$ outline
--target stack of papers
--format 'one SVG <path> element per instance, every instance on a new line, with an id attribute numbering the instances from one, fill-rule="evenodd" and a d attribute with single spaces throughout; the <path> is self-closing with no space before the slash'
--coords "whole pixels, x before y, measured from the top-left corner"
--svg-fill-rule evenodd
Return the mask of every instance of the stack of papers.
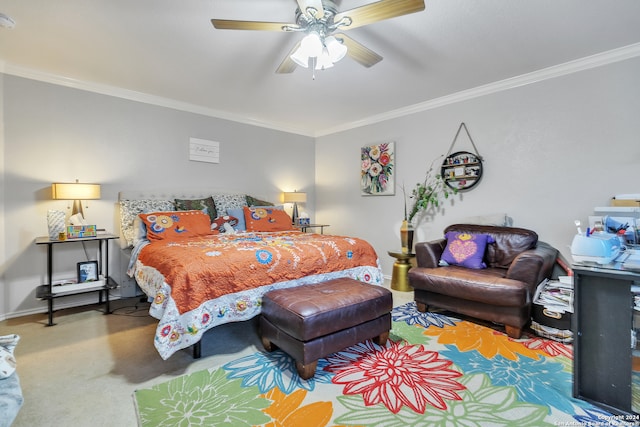
<path id="1" fill-rule="evenodd" d="M 623 269 L 627 270 L 638 271 L 640 270 L 640 250 L 634 249 L 630 249 L 624 252 L 627 255 L 622 262 Z"/>
<path id="2" fill-rule="evenodd" d="M 573 284 L 563 283 L 559 281 L 545 279 L 538 287 L 534 299 L 534 303 L 543 306 L 550 311 L 558 313 L 564 313 L 566 312 L 573 313 Z"/>
<path id="3" fill-rule="evenodd" d="M 632 285 L 634 286 L 631 286 L 631 291 L 633 295 L 633 306 L 634 310 L 639 311 L 640 311 L 640 286 L 636 285 Z"/>

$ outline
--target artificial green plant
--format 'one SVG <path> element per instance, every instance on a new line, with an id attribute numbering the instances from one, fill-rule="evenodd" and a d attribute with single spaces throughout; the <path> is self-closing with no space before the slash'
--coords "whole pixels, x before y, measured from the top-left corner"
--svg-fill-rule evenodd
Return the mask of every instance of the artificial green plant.
<path id="1" fill-rule="evenodd" d="M 412 223 L 413 219 L 419 212 L 428 210 L 432 208 L 437 209 L 443 200 L 449 198 L 450 195 L 454 195 L 458 193 L 458 189 L 448 187 L 441 174 L 434 172 L 434 163 L 444 156 L 440 156 L 432 162 L 425 175 L 425 179 L 421 182 L 416 183 L 415 187 L 413 188 L 409 197 L 413 202 L 411 209 L 407 211 L 407 196 L 403 185 L 403 191 L 405 199 L 404 218 L 408 223 Z"/>

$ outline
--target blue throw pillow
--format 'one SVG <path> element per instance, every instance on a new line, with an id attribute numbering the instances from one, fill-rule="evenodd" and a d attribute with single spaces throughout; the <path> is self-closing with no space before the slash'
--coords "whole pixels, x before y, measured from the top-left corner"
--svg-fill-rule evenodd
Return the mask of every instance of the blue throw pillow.
<path id="1" fill-rule="evenodd" d="M 234 217 L 237 218 L 237 223 L 234 227 L 236 231 L 246 231 L 246 223 L 245 221 L 243 208 L 231 208 L 227 210 L 228 214 L 229 215 Z"/>
<path id="2" fill-rule="evenodd" d="M 485 250 L 487 244 L 495 243 L 495 241 L 491 236 L 484 234 L 475 234 L 455 232 L 449 231 L 445 236 L 447 240 L 447 244 L 440 260 L 449 265 L 454 265 L 474 269 L 483 269 L 487 266 L 483 261 Z"/>

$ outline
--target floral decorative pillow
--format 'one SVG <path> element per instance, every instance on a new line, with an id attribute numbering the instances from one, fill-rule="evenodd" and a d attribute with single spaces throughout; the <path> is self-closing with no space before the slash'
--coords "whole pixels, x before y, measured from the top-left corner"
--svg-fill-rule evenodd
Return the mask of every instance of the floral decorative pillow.
<path id="1" fill-rule="evenodd" d="M 213 198 L 211 197 L 201 199 L 175 199 L 175 206 L 176 210 L 182 211 L 187 210 L 201 210 L 205 212 L 210 217 L 211 223 L 218 216 Z"/>
<path id="2" fill-rule="evenodd" d="M 147 237 L 149 241 L 168 240 L 175 240 L 190 237 L 207 235 L 211 234 L 209 216 L 200 210 L 194 210 L 190 211 L 180 211 L 144 213 L 139 215 L 142 220 L 145 224 L 147 229 Z"/>
<path id="3" fill-rule="evenodd" d="M 293 229 L 291 217 L 283 210 L 275 207 L 244 207 L 244 213 L 247 232 L 248 231 L 266 232 L 269 231 L 284 231 Z"/>
<path id="4" fill-rule="evenodd" d="M 213 197 L 214 202 L 217 213 L 217 216 L 221 216 L 228 215 L 228 209 L 237 208 L 242 208 L 247 205 L 246 195 L 242 194 L 214 194 Z"/>
<path id="5" fill-rule="evenodd" d="M 483 269 L 487 267 L 483 260 L 485 251 L 487 244 L 495 243 L 495 241 L 491 236 L 484 234 L 475 234 L 455 232 L 450 231 L 446 233 L 447 244 L 441 258 L 441 264 L 446 265 L 454 265 L 474 269 Z"/>
<path id="6" fill-rule="evenodd" d="M 219 217 L 214 220 L 211 225 L 211 230 L 214 232 L 223 233 L 227 232 L 227 228 L 225 228 L 225 224 L 227 224 L 235 230 L 240 220 L 234 216 L 228 215 L 224 215 L 226 216 Z"/>
<path id="7" fill-rule="evenodd" d="M 243 208 L 233 209 L 229 209 L 228 212 L 229 215 L 234 216 L 238 218 L 238 224 L 233 227 L 238 231 L 247 231 L 245 217 Z M 255 209 L 259 208 L 284 210 L 284 205 L 267 205 L 263 206 L 250 206 Z"/>
<path id="8" fill-rule="evenodd" d="M 154 200 L 148 199 L 146 200 L 124 200 L 120 201 L 121 230 L 122 234 L 126 241 L 127 246 L 131 246 L 135 243 L 137 230 L 134 224 L 135 218 L 141 213 L 163 211 L 172 211 L 175 209 L 173 201 L 167 200 Z"/>

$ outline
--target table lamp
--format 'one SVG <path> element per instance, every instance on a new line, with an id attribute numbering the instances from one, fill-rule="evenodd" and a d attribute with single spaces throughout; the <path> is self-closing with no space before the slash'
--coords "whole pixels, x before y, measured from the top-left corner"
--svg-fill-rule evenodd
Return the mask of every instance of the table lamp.
<path id="1" fill-rule="evenodd" d="M 298 208 L 297 203 L 305 203 L 307 199 L 307 193 L 294 191 L 295 192 L 283 192 L 283 203 L 293 203 L 292 222 L 293 224 L 297 224 L 299 215 L 298 212 Z"/>
<path id="2" fill-rule="evenodd" d="M 73 200 L 72 216 L 80 213 L 84 217 L 82 205 L 82 200 L 93 200 L 100 199 L 100 184 L 79 183 L 77 179 L 75 183 L 52 183 L 52 198 L 55 200 Z"/>

